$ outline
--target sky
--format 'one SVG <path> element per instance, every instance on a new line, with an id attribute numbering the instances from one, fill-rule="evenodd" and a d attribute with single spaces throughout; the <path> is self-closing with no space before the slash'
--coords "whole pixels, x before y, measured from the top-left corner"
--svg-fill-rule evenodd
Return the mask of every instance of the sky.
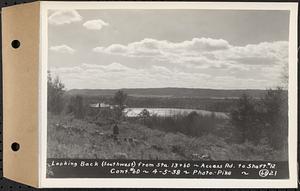
<path id="1" fill-rule="evenodd" d="M 261 89 L 272 88 L 280 85 L 284 68 L 288 65 L 289 11 L 271 10 L 267 11 L 249 10 L 49 10 L 48 15 L 48 68 L 53 76 L 58 76 L 68 89 L 108 89 L 174 87 L 224 89 Z"/>

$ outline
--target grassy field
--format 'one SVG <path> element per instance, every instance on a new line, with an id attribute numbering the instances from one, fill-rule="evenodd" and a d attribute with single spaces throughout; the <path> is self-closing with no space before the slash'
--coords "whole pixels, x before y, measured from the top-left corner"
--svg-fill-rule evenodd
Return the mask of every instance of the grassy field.
<path id="1" fill-rule="evenodd" d="M 287 153 L 282 151 L 275 151 L 265 144 L 254 145 L 248 142 L 241 144 L 235 144 L 225 140 L 225 138 L 215 135 L 210 134 L 198 137 L 193 137 L 180 133 L 174 133 L 162 131 L 154 128 L 149 128 L 139 123 L 132 121 L 124 121 L 119 124 L 120 135 L 116 138 L 112 135 L 112 124 L 106 123 L 97 123 L 83 119 L 75 119 L 71 116 L 61 115 L 58 116 L 48 113 L 48 146 L 47 150 L 48 158 L 66 158 L 107 159 L 142 159 L 165 160 L 243 160 L 247 161 L 260 160 L 287 160 Z"/>

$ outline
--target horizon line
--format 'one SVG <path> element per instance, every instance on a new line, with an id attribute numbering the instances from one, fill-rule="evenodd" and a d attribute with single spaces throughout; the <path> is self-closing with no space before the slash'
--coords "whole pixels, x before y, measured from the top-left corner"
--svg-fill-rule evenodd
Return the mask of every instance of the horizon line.
<path id="1" fill-rule="evenodd" d="M 148 88 L 76 88 L 68 89 L 65 91 L 78 90 L 117 90 L 140 89 L 191 89 L 198 90 L 196 89 L 209 90 L 262 90 L 275 89 L 278 87 L 266 88 L 235 88 L 237 89 L 231 88 L 230 89 L 224 88 L 199 88 L 181 87 L 152 87 Z"/>

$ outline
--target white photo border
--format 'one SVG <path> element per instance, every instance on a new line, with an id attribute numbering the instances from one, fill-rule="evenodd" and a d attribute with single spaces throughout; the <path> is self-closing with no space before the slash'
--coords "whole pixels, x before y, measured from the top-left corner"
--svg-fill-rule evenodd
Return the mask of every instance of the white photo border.
<path id="1" fill-rule="evenodd" d="M 67 187 L 72 188 L 162 188 L 297 188 L 297 106 L 297 69 L 297 25 L 298 3 L 268 3 L 246 2 L 40 2 L 40 47 L 39 106 L 39 186 L 44 187 L 63 188 Z M 90 178 L 46 178 L 47 150 L 47 81 L 48 39 L 48 25 L 47 12 L 52 9 L 92 9 L 96 10 L 107 9 L 187 9 L 242 10 L 290 10 L 289 40 L 289 85 L 288 90 L 289 112 L 289 130 L 288 144 L 289 158 L 288 162 L 289 166 L 289 179 L 280 180 L 276 179 L 269 180 L 263 179 L 218 179 L 184 178 Z"/>

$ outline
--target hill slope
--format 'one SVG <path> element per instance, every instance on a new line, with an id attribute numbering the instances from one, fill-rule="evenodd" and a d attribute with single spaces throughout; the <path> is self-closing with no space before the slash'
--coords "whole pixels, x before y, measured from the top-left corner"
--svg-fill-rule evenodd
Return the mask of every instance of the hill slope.
<path id="1" fill-rule="evenodd" d="M 192 154 L 197 154 L 200 156 L 207 155 L 211 156 L 211 160 L 242 160 L 246 161 L 257 160 L 286 160 L 286 153 L 276 152 L 265 146 L 259 146 L 248 143 L 240 144 L 227 143 L 223 138 L 211 134 L 199 137 L 192 137 L 179 133 L 165 132 L 148 128 L 140 124 L 122 121 L 119 125 L 120 133 L 117 140 L 111 137 L 112 129 L 112 125 L 108 124 L 99 125 L 83 120 L 74 119 L 70 116 L 56 116 L 48 114 L 48 139 L 47 158 L 82 158 L 93 159 L 97 158 L 104 159 L 118 159 L 117 153 L 123 153 L 127 159 L 176 160 L 200 160 Z M 62 124 L 68 128 L 59 128 L 56 124 Z"/>

